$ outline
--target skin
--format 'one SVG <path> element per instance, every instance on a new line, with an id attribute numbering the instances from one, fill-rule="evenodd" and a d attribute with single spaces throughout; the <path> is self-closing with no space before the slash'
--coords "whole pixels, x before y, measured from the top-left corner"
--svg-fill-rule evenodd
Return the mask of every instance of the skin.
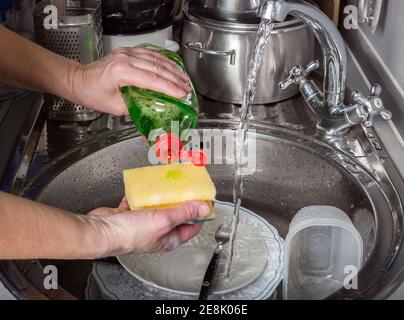
<path id="1" fill-rule="evenodd" d="M 188 84 L 188 77 L 177 69 L 174 62 L 156 52 L 141 48 L 120 48 L 101 59 L 90 64 L 85 65 L 50 52 L 34 43 L 26 40 L 5 28 L 0 26 L 0 84 L 53 94 L 95 110 L 115 115 L 127 115 L 128 111 L 119 89 L 123 86 L 130 85 L 157 91 L 179 98 L 184 96 L 192 90 Z"/>
<path id="2" fill-rule="evenodd" d="M 118 208 L 98 208 L 85 215 L 76 214 L 4 193 L 0 193 L 0 259 L 24 259 L 39 258 L 62 259 L 90 259 L 136 252 L 140 253 L 172 250 L 193 237 L 200 231 L 202 224 L 184 224 L 191 220 L 202 219 L 208 214 L 209 209 L 205 203 L 197 201 L 186 202 L 172 209 L 142 211 L 134 212 L 129 210 L 126 200 L 122 201 Z"/>
<path id="3" fill-rule="evenodd" d="M 0 259 L 25 259 L 38 258 L 61 259 L 91 259 L 134 252 L 150 252 L 171 250 L 195 236 L 201 230 L 202 224 L 185 224 L 191 220 L 204 218 L 210 212 L 205 202 L 193 201 L 182 204 L 174 208 L 160 210 L 130 211 L 124 198 L 118 208 L 98 208 L 85 215 L 76 214 L 8 194 L 0 192 Z M 190 90 L 188 77 L 175 68 L 175 63 L 155 52 L 139 48 L 122 48 L 93 63 L 84 65 L 55 54 L 19 36 L 3 27 L 0 27 L 0 84 L 53 94 L 95 110 L 115 115 L 124 115 L 129 114 L 119 89 L 123 86 L 130 85 L 157 91 L 179 98 L 185 96 Z"/>

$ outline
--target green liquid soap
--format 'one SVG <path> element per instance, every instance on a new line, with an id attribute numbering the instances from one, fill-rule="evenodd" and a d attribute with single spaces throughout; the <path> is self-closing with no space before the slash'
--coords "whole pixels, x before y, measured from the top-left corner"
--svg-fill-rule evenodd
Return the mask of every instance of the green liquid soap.
<path id="1" fill-rule="evenodd" d="M 174 120 L 177 124 L 178 131 L 172 133 L 180 136 L 183 131 L 196 128 L 199 111 L 199 106 L 195 90 L 191 82 L 190 84 L 192 91 L 183 98 L 179 99 L 147 89 L 143 89 L 133 86 L 127 86 L 120 89 L 132 119 L 138 131 L 146 137 L 150 145 L 154 145 L 159 132 L 171 134 L 172 130 L 172 123 Z M 136 47 L 139 47 L 154 50 L 176 63 L 178 69 L 186 74 L 184 62 L 178 54 L 169 50 L 149 44 L 142 44 Z M 154 129 L 156 134 L 152 137 L 149 135 Z"/>

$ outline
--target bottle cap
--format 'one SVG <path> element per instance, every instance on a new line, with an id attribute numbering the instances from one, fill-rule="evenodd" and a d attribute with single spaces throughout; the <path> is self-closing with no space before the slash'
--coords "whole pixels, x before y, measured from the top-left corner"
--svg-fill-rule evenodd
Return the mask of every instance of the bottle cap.
<path id="1" fill-rule="evenodd" d="M 182 144 L 178 136 L 174 134 L 170 133 L 161 134 L 157 139 L 155 144 L 156 148 L 156 156 L 164 163 L 172 163 L 178 161 L 180 158 L 180 153 L 182 148 Z"/>
<path id="2" fill-rule="evenodd" d="M 200 166 L 202 167 L 207 165 L 208 163 L 208 157 L 204 151 L 200 149 L 195 149 L 190 153 L 192 153 L 191 162 L 196 166 Z"/>
<path id="3" fill-rule="evenodd" d="M 183 149 L 182 149 L 180 154 L 181 160 L 181 161 L 186 162 L 191 162 L 193 165 L 198 166 L 206 166 L 208 162 L 208 158 L 206 154 L 203 150 L 199 149 L 195 149 L 191 151 Z"/>

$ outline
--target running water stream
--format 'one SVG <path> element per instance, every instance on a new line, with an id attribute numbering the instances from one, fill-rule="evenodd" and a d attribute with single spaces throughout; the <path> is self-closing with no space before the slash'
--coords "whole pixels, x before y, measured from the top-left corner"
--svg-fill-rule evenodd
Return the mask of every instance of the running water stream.
<path id="1" fill-rule="evenodd" d="M 240 122 L 236 133 L 235 164 L 235 179 L 233 187 L 233 191 L 234 211 L 231 224 L 231 234 L 229 244 L 229 253 L 225 267 L 225 277 L 229 279 L 234 249 L 234 241 L 239 221 L 239 214 L 243 193 L 243 173 L 248 162 L 244 155 L 247 140 L 248 122 L 248 114 L 256 93 L 256 81 L 259 69 L 261 65 L 263 53 L 267 43 L 272 27 L 272 22 L 266 19 L 262 19 L 257 34 L 255 46 L 249 66 L 249 69 L 241 110 Z"/>

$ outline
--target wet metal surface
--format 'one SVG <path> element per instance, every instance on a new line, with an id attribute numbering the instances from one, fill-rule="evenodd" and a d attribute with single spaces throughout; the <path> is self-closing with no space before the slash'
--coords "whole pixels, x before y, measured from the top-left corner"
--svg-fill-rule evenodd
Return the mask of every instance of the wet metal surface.
<path id="1" fill-rule="evenodd" d="M 286 236 L 291 219 L 298 210 L 309 205 L 332 205 L 340 208 L 348 214 L 363 238 L 366 264 L 360 275 L 359 290 L 343 291 L 336 294 L 335 298 L 383 297 L 392 291 L 400 280 L 397 273 L 403 266 L 401 247 L 403 224 L 403 214 L 400 198 L 395 190 L 403 190 L 401 184 L 392 185 L 371 143 L 364 141 L 360 145 L 366 152 L 356 158 L 311 137 L 315 132 L 311 116 L 299 97 L 276 105 L 254 107 L 250 115 L 251 131 L 248 138 L 256 140 L 257 156 L 255 173 L 246 177 L 243 206 L 262 216 L 278 229 L 281 236 Z M 117 206 L 123 194 L 122 169 L 148 165 L 147 146 L 135 130 L 125 120 L 106 117 L 106 122 L 83 139 L 80 145 L 59 156 L 57 150 L 53 154 L 49 148 L 50 130 L 44 132 L 27 174 L 14 185 L 14 192 L 30 198 L 78 213 L 85 213 L 99 206 Z M 50 261 L 59 267 L 61 289 L 67 297 L 83 298 L 88 274 L 92 265 L 92 261 Z M 238 107 L 231 105 L 218 105 L 207 100 L 202 103 L 200 129 L 224 129 L 224 133 L 232 135 L 237 125 Z M 15 282 L 19 278 L 19 287 L 27 285 L 25 281 L 31 281 L 32 290 L 40 291 L 42 295 L 50 294 L 40 288 L 41 281 L 40 262 L 8 262 L 0 265 L 0 270 Z M 217 187 L 219 200 L 231 201 L 234 176 L 234 165 L 213 165 L 207 167 Z M 222 151 L 216 154 L 214 149 L 213 156 L 226 162 L 226 154 Z M 16 270 L 25 270 L 21 278 Z M 353 141 L 362 134 L 358 133 L 353 135 Z M 84 128 L 80 127 L 77 134 L 82 134 Z M 388 165 L 388 158 L 383 164 Z"/>

